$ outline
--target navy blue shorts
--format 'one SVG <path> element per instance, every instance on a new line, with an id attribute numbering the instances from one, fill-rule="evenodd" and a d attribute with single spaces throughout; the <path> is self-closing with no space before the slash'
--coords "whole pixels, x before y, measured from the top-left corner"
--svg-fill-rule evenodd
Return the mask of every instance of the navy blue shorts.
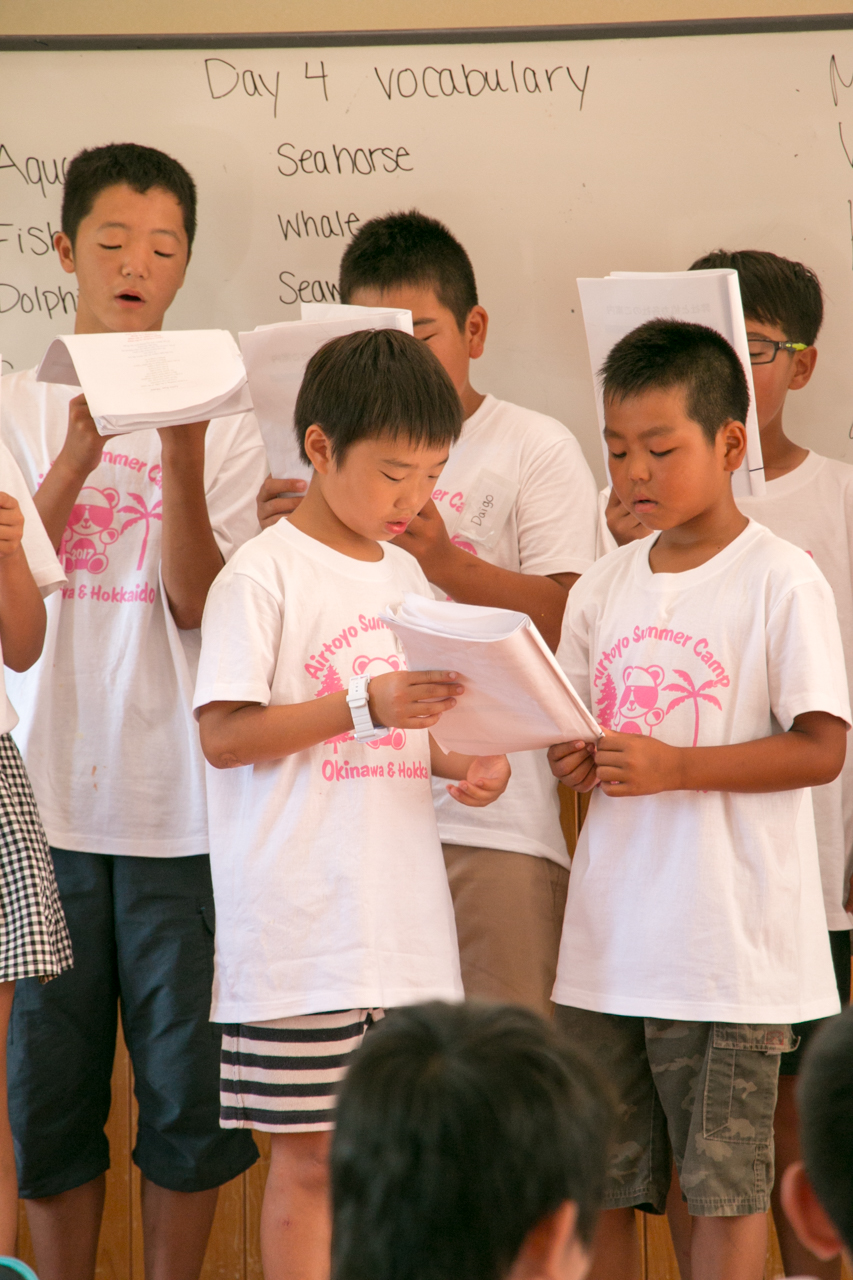
<path id="1" fill-rule="evenodd" d="M 153 858 L 102 855 L 51 849 L 56 877 L 73 944 L 74 967 L 45 985 L 33 978 L 17 982 L 10 1024 L 8 1051 L 8 1091 L 21 1197 L 29 1199 L 58 1194 L 91 1181 L 109 1168 L 109 1145 L 104 1129 L 108 1115 L 119 1006 L 135 1077 L 140 1122 L 133 1159 L 148 1180 L 168 1190 L 195 1192 L 221 1185 L 253 1165 L 258 1153 L 249 1131 L 221 1129 L 219 1123 L 219 1070 L 221 1028 L 209 1022 L 214 951 L 214 908 L 208 856 Z"/>
<path id="2" fill-rule="evenodd" d="M 851 994 L 851 932 L 847 930 L 832 930 L 828 933 L 842 1010 L 850 1004 Z M 827 1019 L 818 1019 L 793 1025 L 794 1034 L 799 1037 L 799 1043 L 796 1049 L 781 1055 L 780 1068 L 780 1076 L 795 1076 L 799 1074 L 803 1055 L 810 1041 Z"/>

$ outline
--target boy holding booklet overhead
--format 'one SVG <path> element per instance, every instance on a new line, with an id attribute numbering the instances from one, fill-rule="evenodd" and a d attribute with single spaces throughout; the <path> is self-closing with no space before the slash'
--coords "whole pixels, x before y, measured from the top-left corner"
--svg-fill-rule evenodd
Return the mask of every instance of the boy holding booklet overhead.
<path id="1" fill-rule="evenodd" d="M 780 1054 L 794 1043 L 790 1023 L 837 1012 L 838 997 L 825 927 L 817 850 L 801 789 L 827 782 L 841 772 L 850 717 L 842 646 L 831 590 L 809 556 L 743 516 L 731 495 L 731 475 L 744 458 L 748 390 L 738 357 L 719 333 L 701 326 L 657 319 L 634 330 L 613 347 L 602 370 L 606 437 L 614 488 L 627 509 L 659 536 L 630 544 L 597 561 L 571 594 L 557 660 L 608 731 L 596 748 L 568 742 L 550 750 L 555 775 L 579 792 L 595 790 L 575 858 L 554 995 L 559 1022 L 612 1073 L 622 1104 L 593 1276 L 618 1280 L 640 1274 L 632 1208 L 664 1211 L 673 1156 L 694 1222 L 691 1252 L 693 1280 L 760 1280 L 764 1268 L 767 1211 L 773 1179 L 773 1120 Z"/>
<path id="2" fill-rule="evenodd" d="M 439 594 L 467 604 L 497 606 L 529 614 L 552 650 L 558 642 L 567 592 L 595 558 L 596 490 L 592 475 L 574 436 L 555 419 L 472 389 L 469 364 L 483 354 L 489 317 L 479 302 L 474 271 L 466 250 L 441 223 L 415 210 L 374 219 L 361 227 L 343 256 L 340 274 L 341 298 L 347 304 L 402 307 L 412 312 L 415 336 L 427 343 L 449 374 L 461 398 L 465 421 L 440 482 L 397 544 L 413 555 Z M 567 885 L 569 860 L 560 826 L 558 796 L 544 752 L 518 754 L 512 760 L 513 776 L 505 796 L 486 812 L 461 811 L 437 785 L 434 795 L 456 917 L 465 995 L 527 1005 L 548 1017 Z M 269 479 L 261 494 L 262 523 L 291 502 L 273 498 L 282 486 Z"/>
<path id="3" fill-rule="evenodd" d="M 212 1017 L 226 1025 L 222 1059 L 222 1125 L 269 1130 L 273 1149 L 261 1220 L 263 1266 L 267 1280 L 320 1280 L 329 1273 L 329 1223 L 326 1162 L 336 1086 L 367 1029 L 388 1007 L 462 996 L 455 928 L 431 795 L 430 775 L 457 780 L 447 789 L 454 803 L 477 808 L 500 797 L 511 772 L 505 756 L 472 757 L 440 750 L 426 732 L 464 693 L 453 671 L 408 671 L 381 617 L 409 592 L 428 594 L 427 580 L 415 560 L 390 542 L 406 530 L 436 484 L 463 419 L 459 399 L 448 377 L 428 348 L 403 332 L 360 331 L 325 344 L 309 361 L 296 404 L 295 423 L 303 459 L 314 467 L 307 495 L 295 512 L 240 549 L 216 581 L 206 605 L 195 703 L 208 770 L 212 862 L 217 908 L 216 969 Z"/>
<path id="4" fill-rule="evenodd" d="M 74 968 L 43 987 L 36 978 L 17 983 L 9 1049 L 9 1097 L 21 1182 L 41 1280 L 86 1280 L 93 1275 L 109 1155 L 105 1133 L 119 1002 L 141 1110 L 134 1158 L 141 1169 L 146 1274 L 155 1280 L 199 1274 L 219 1188 L 258 1158 L 250 1134 L 222 1131 L 218 1122 L 219 1029 L 209 1023 L 214 928 L 203 761 L 191 712 L 192 680 L 206 591 L 234 547 L 258 531 L 251 497 L 264 474 L 264 454 L 256 424 L 248 415 L 103 438 L 75 387 L 39 383 L 28 370 L 2 379 L 2 428 L 70 582 L 50 599 L 44 656 L 28 673 L 8 679 L 21 722 L 16 731 L 43 818 L 74 949 Z M 78 276 L 79 296 L 75 329 L 78 335 L 158 331 L 186 272 L 196 223 L 195 186 L 180 163 L 154 149 L 119 143 L 80 153 L 68 166 L 57 250 L 63 269 Z"/>

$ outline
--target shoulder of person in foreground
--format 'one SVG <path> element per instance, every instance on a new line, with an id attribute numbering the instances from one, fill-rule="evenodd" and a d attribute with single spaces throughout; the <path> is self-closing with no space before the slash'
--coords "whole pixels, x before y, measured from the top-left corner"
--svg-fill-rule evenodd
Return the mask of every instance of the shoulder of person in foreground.
<path id="1" fill-rule="evenodd" d="M 787 1167 L 782 1184 L 782 1201 L 785 1212 L 804 1245 L 820 1259 L 828 1260 L 843 1252 L 849 1266 L 853 1255 L 853 1008 L 848 1008 L 843 1014 L 828 1021 L 809 1045 L 798 1083 L 798 1099 L 803 1159 Z"/>
<path id="2" fill-rule="evenodd" d="M 341 1090 L 332 1149 L 333 1233 L 333 1280 L 390 1280 L 418 1274 L 412 1259 L 429 1259 L 431 1276 L 472 1280 L 559 1275 L 571 1280 L 585 1276 L 597 1214 L 602 1201 L 612 1106 L 605 1085 L 556 1028 L 529 1011 L 511 1006 L 431 1004 L 396 1010 L 364 1040 Z"/>

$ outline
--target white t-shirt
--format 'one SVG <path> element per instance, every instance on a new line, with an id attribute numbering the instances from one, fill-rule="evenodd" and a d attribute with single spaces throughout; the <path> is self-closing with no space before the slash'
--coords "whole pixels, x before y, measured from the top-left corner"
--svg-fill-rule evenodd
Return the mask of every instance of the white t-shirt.
<path id="1" fill-rule="evenodd" d="M 390 1007 L 433 999 L 462 999 L 454 918 L 432 802 L 428 732 L 394 729 L 374 743 L 358 743 L 351 732 L 270 763 L 219 771 L 208 767 L 212 869 L 217 915 L 212 1021 L 243 1022 L 351 1008 Z M 364 562 L 340 554 L 282 520 L 237 552 L 211 588 L 205 610 L 195 708 L 213 701 L 244 701 L 268 705 L 296 704 L 347 687 L 352 674 L 376 675 L 405 667 L 395 638 L 379 620 L 381 611 L 399 604 L 407 590 L 427 594 L 427 582 L 413 557 L 388 545 L 380 562 Z"/>
<path id="2" fill-rule="evenodd" d="M 28 490 L 23 475 L 6 446 L 0 441 L 0 490 L 17 500 L 24 518 L 22 545 L 31 574 L 43 597 L 47 596 L 65 583 L 66 579 Z M 4 669 L 0 666 L 0 733 L 9 733 L 18 722 L 18 717 L 6 693 L 4 675 Z"/>
<path id="3" fill-rule="evenodd" d="M 832 1015 L 839 1006 L 825 922 L 813 823 L 797 825 L 803 791 L 755 794 L 667 792 L 643 797 L 613 798 L 596 788 L 575 854 L 553 999 L 561 1004 L 625 1015 L 708 1021 L 788 1023 Z M 572 590 L 557 657 L 563 668 L 603 725 L 623 733 L 650 734 L 670 744 L 710 746 L 752 741 L 789 728 L 799 713 L 824 711 L 851 723 L 843 656 L 832 591 L 808 555 L 751 521 L 746 530 L 719 554 L 698 568 L 677 574 L 652 574 L 648 560 L 652 539 L 630 544 L 600 559 Z"/>
<path id="4" fill-rule="evenodd" d="M 555 419 L 487 395 L 478 410 L 465 421 L 460 440 L 454 445 L 433 497 L 455 543 L 503 569 L 539 576 L 584 572 L 595 559 L 596 489 L 592 474 L 575 437 Z M 511 755 L 512 776 L 506 792 L 486 809 L 467 809 L 457 804 L 436 781 L 434 791 L 441 837 L 444 842 L 526 853 L 570 865 L 560 825 L 558 792 L 544 752 L 524 752 Z M 446 595 L 434 587 L 439 599 Z"/>
<path id="5" fill-rule="evenodd" d="M 738 498 L 738 504 L 743 512 L 810 554 L 832 587 L 837 608 L 849 685 L 853 686 L 853 466 L 812 453 L 792 472 L 767 482 L 765 497 Z M 853 927 L 853 916 L 844 911 L 853 872 L 853 750 L 849 750 L 842 774 L 832 784 L 812 790 L 828 928 L 836 931 Z"/>
<path id="6" fill-rule="evenodd" d="M 767 526 L 773 532 L 809 553 L 833 588 L 844 649 L 848 683 L 853 687 L 853 466 L 810 452 L 802 464 L 786 475 L 766 482 L 766 494 L 762 497 L 740 497 L 735 500 L 743 513 Z M 844 910 L 853 873 L 853 751 L 848 751 L 842 774 L 830 784 L 812 790 L 827 925 L 830 930 L 842 930 L 853 927 L 853 917 Z M 610 491 L 607 487 L 599 496 L 597 556 L 606 554 L 617 546 L 606 524 L 605 508 Z"/>
<path id="7" fill-rule="evenodd" d="M 58 554 L 69 584 L 47 602 L 48 626 L 43 657 L 26 674 L 8 676 L 10 692 L 21 719 L 15 735 L 24 757 L 50 843 L 56 847 L 97 853 L 145 856 L 185 856 L 208 852 L 204 764 L 190 707 L 200 631 L 179 632 L 163 595 L 160 579 L 161 517 L 160 438 L 155 430 L 143 430 L 107 440 L 101 461 L 80 491 Z M 262 441 L 253 415 L 213 420 L 206 435 L 205 487 L 212 528 L 224 557 L 258 531 L 255 497 L 266 467 Z M 67 432 L 68 404 L 80 389 L 36 382 L 32 370 L 4 377 L 0 399 L 2 434 L 33 493 L 62 448 Z"/>

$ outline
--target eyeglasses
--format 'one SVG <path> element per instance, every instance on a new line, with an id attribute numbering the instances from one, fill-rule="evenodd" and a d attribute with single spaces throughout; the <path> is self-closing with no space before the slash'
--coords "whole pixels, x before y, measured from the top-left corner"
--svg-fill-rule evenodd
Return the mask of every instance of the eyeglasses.
<path id="1" fill-rule="evenodd" d="M 779 341 L 768 339 L 751 339 L 747 340 L 751 365 L 763 365 L 773 363 L 776 357 L 777 352 L 781 350 L 793 352 L 805 351 L 809 344 L 787 341 Z"/>

